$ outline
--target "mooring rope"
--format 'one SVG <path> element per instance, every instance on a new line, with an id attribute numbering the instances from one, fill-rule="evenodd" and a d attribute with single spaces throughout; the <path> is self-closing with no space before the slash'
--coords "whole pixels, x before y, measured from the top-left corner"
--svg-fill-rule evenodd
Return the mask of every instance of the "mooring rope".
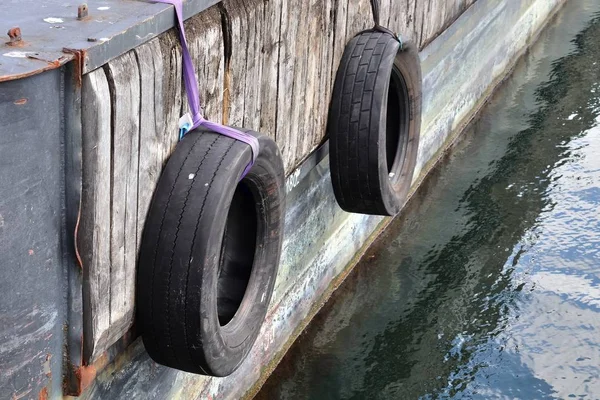
<path id="1" fill-rule="evenodd" d="M 374 23 L 374 27 L 366 31 L 378 31 L 384 33 L 389 34 L 398 40 L 400 44 L 400 48 L 402 51 L 403 43 L 401 37 L 388 28 L 381 25 L 380 22 L 380 0 L 370 0 L 371 7 L 372 11 L 372 15 Z"/>
<path id="2" fill-rule="evenodd" d="M 199 91 L 199 85 L 194 71 L 194 67 L 191 56 L 189 52 L 185 31 L 182 6 L 182 0 L 153 0 L 154 2 L 170 4 L 174 6 L 179 29 L 179 33 L 182 50 L 184 84 L 191 112 L 191 116 L 187 114 L 180 119 L 180 141 L 186 133 L 200 126 L 202 126 L 214 132 L 248 144 L 252 150 L 252 158 L 242 174 L 242 178 L 248 173 L 254 163 L 259 152 L 259 141 L 253 136 L 240 131 L 234 128 L 210 121 L 204 118 Z"/>
<path id="3" fill-rule="evenodd" d="M 373 18 L 375 26 L 381 26 L 380 23 L 380 9 L 379 0 L 372 0 L 370 1 L 371 5 Z"/>

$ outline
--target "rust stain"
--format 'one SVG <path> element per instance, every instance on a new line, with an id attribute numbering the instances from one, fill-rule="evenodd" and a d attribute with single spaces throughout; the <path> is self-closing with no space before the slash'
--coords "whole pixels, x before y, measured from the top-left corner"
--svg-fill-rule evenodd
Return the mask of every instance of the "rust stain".
<path id="1" fill-rule="evenodd" d="M 85 391 L 93 381 L 96 376 L 96 369 L 93 365 L 91 366 L 82 366 L 75 371 L 76 375 L 79 381 L 79 391 L 78 395 Z"/>
<path id="2" fill-rule="evenodd" d="M 63 52 L 72 54 L 75 59 L 75 69 L 74 73 L 77 87 L 82 87 L 82 79 L 84 67 L 85 57 L 86 59 L 87 54 L 86 50 L 78 49 L 73 49 L 63 48 Z"/>
<path id="3" fill-rule="evenodd" d="M 14 48 L 15 47 L 24 47 L 29 44 L 28 43 L 22 40 L 18 40 L 20 41 L 13 41 L 5 42 L 6 45 Z"/>
<path id="4" fill-rule="evenodd" d="M 59 67 L 72 59 L 72 56 L 63 56 L 56 60 L 51 61 L 45 60 L 40 60 L 47 62 L 46 66 L 33 70 L 18 74 L 6 75 L 0 76 L 0 82 L 10 81 L 17 80 L 33 76 L 46 71 L 58 68 Z M 28 58 L 37 59 L 33 56 L 28 56 Z"/>
<path id="5" fill-rule="evenodd" d="M 39 393 L 38 398 L 38 400 L 47 400 L 49 399 L 48 394 L 48 390 L 45 386 Z"/>
<path id="6" fill-rule="evenodd" d="M 77 19 L 80 20 L 87 19 L 89 18 L 88 13 L 88 5 L 84 3 L 84 4 L 79 5 L 78 10 L 78 14 Z"/>
<path id="7" fill-rule="evenodd" d="M 42 61 L 47 62 L 51 69 L 57 68 L 61 66 L 63 61 L 67 58 L 66 56 L 62 56 L 55 60 L 49 60 L 40 56 L 36 54 L 34 55 L 28 55 L 27 58 L 38 60 Z"/>
<path id="8" fill-rule="evenodd" d="M 7 46 L 20 47 L 24 45 L 24 43 L 22 40 L 21 31 L 19 27 L 14 27 L 10 29 L 7 33 L 10 39 L 11 40 L 5 44 L 9 45 Z"/>
<path id="9" fill-rule="evenodd" d="M 23 105 L 27 103 L 27 99 L 25 98 L 21 98 L 23 99 L 19 99 L 15 101 L 14 102 L 15 105 Z"/>
<path id="10" fill-rule="evenodd" d="M 93 364 L 97 371 L 101 371 L 105 369 L 108 365 L 110 363 L 110 359 L 107 351 L 104 351 Z"/>

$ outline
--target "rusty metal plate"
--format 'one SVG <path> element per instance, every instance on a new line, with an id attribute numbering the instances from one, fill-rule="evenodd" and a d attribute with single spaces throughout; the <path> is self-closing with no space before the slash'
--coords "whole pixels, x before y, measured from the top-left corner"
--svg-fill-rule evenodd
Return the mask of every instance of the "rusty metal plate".
<path id="1" fill-rule="evenodd" d="M 0 82 L 23 78 L 50 69 L 56 68 L 75 58 L 79 58 L 79 65 L 83 74 L 98 68 L 110 60 L 172 28 L 175 21 L 173 6 L 141 0 L 91 0 L 87 4 L 83 1 L 67 0 L 3 0 L 0 9 Z M 184 2 L 184 14 L 187 19 L 215 4 L 219 0 L 189 0 Z M 12 28 L 20 28 L 20 39 L 15 37 L 17 32 Z"/>

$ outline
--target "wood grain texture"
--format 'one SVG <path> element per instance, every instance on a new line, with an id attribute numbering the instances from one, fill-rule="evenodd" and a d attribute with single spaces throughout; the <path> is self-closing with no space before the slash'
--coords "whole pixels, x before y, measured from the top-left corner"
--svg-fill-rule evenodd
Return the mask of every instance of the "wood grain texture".
<path id="1" fill-rule="evenodd" d="M 213 7 L 187 21 L 185 25 L 188 42 L 196 70 L 196 75 L 200 83 L 199 90 L 205 117 L 213 121 L 222 122 L 223 112 L 222 106 L 223 100 L 224 65 L 224 43 L 223 39 L 221 13 L 217 7 Z M 187 98 L 179 77 L 179 82 L 181 90 L 184 110 L 189 110 Z M 179 41 L 175 37 L 175 45 L 180 53 Z"/>
<path id="2" fill-rule="evenodd" d="M 112 122 L 112 159 L 111 206 L 111 223 L 110 314 L 110 325 L 128 328 L 133 314 L 135 269 L 130 266 L 135 265 L 138 246 L 137 218 L 140 120 L 140 81 L 138 65 L 134 53 L 129 52 L 108 64 L 106 70 L 111 91 Z"/>
<path id="3" fill-rule="evenodd" d="M 110 274 L 105 273 L 110 266 L 110 214 L 111 192 L 111 109 L 109 85 L 103 69 L 98 69 L 84 76 L 82 90 L 82 132 L 84 132 L 82 143 L 82 154 L 83 176 L 81 214 L 77 242 L 83 265 L 84 285 L 83 289 L 84 309 L 84 331 L 92 333 L 108 332 L 110 324 L 110 306 L 108 293 L 110 293 Z M 84 357 L 89 358 L 98 346 L 101 334 L 84 335 Z"/>
<path id="4" fill-rule="evenodd" d="M 84 173 L 80 244 L 86 277 L 84 290 L 85 312 L 85 353 L 89 360 L 97 357 L 128 330 L 133 321 L 136 257 L 147 211 L 161 170 L 177 142 L 179 117 L 189 109 L 182 83 L 181 49 L 177 31 L 171 30 L 112 61 L 103 68 L 89 73 L 83 81 Z M 211 120 L 258 130 L 274 138 L 281 150 L 287 175 L 325 139 L 327 115 L 334 78 L 346 44 L 356 33 L 373 25 L 369 0 L 226 0 L 187 20 L 185 24 L 191 54 L 194 60 L 206 117 Z M 474 0 L 381 0 L 381 22 L 422 48 L 458 17 Z"/>

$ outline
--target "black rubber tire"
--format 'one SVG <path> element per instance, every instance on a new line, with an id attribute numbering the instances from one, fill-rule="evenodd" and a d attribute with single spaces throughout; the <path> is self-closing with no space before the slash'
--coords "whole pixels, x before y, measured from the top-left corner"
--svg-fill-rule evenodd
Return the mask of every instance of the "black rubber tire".
<path id="1" fill-rule="evenodd" d="M 259 138 L 260 150 L 254 165 L 242 181 L 238 182 L 251 157 L 251 148 L 246 144 L 209 131 L 198 129 L 187 134 L 177 146 L 161 175 L 147 216 L 139 254 L 136 291 L 136 316 L 148 354 L 158 363 L 184 371 L 211 376 L 227 376 L 237 369 L 249 352 L 256 339 L 267 312 L 277 274 L 281 251 L 285 200 L 283 163 L 277 146 L 272 139 L 248 130 L 243 130 Z"/>
<path id="2" fill-rule="evenodd" d="M 410 43 L 404 43 L 402 49 L 397 39 L 390 34 L 377 31 L 365 31 L 353 38 L 346 47 L 336 77 L 328 119 L 327 131 L 330 139 L 330 163 L 332 183 L 336 199 L 342 209 L 349 212 L 376 215 L 396 215 L 403 205 L 411 185 L 417 158 L 421 120 L 422 82 L 420 62 L 417 49 Z"/>

